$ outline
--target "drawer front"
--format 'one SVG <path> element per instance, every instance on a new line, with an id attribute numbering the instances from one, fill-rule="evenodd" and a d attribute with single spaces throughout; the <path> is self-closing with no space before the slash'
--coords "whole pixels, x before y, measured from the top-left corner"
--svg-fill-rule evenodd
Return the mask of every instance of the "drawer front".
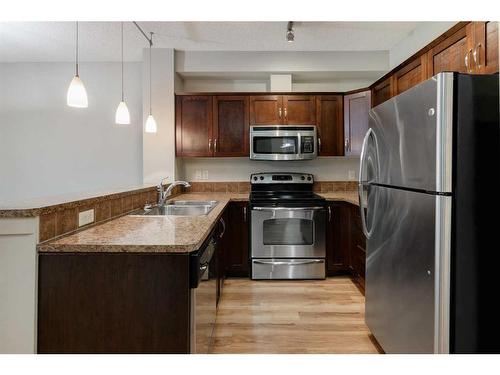
<path id="1" fill-rule="evenodd" d="M 325 279 L 325 259 L 297 259 L 275 258 L 273 259 L 252 259 L 252 279 Z"/>

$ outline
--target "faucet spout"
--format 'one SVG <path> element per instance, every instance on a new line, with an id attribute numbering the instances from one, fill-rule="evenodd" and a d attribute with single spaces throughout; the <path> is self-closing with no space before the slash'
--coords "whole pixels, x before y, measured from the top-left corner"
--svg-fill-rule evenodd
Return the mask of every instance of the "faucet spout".
<path id="1" fill-rule="evenodd" d="M 172 194 L 172 190 L 177 186 L 189 187 L 191 186 L 189 182 L 183 181 L 174 181 L 169 185 L 165 191 L 164 192 L 161 183 L 160 183 L 159 187 L 161 186 L 161 188 L 159 188 L 159 195 L 158 205 L 160 206 L 164 205 L 168 197 Z"/>

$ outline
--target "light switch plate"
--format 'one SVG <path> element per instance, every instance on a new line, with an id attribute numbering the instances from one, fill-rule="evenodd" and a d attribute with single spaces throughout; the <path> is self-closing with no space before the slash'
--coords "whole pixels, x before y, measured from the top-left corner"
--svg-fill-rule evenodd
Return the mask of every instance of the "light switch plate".
<path id="1" fill-rule="evenodd" d="M 348 173 L 348 179 L 351 180 L 355 180 L 356 178 L 356 172 L 353 170 L 349 170 Z"/>
<path id="2" fill-rule="evenodd" d="M 201 180 L 202 178 L 202 174 L 201 170 L 196 170 L 195 173 L 195 180 Z"/>
<path id="3" fill-rule="evenodd" d="M 79 212 L 78 223 L 79 227 L 86 225 L 87 225 L 94 222 L 94 209 L 90 209 L 85 211 Z"/>
<path id="4" fill-rule="evenodd" d="M 202 179 L 204 180 L 208 180 L 209 177 L 208 170 L 203 170 L 203 175 Z"/>

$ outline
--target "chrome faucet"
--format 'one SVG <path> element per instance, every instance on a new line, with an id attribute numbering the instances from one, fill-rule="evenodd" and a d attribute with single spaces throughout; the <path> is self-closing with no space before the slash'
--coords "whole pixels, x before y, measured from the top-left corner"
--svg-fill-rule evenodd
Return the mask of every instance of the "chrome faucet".
<path id="1" fill-rule="evenodd" d="M 168 177 L 162 179 L 157 187 L 159 194 L 158 202 L 158 206 L 162 206 L 170 195 L 172 191 L 175 187 L 180 185 L 185 187 L 189 187 L 191 186 L 188 182 L 184 181 L 174 181 L 170 184 L 166 190 L 164 190 L 163 183 Z"/>

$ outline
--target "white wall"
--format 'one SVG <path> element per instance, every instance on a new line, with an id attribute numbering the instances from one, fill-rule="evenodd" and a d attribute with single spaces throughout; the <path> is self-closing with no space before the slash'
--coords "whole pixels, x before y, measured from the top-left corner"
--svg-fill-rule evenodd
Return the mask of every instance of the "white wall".
<path id="1" fill-rule="evenodd" d="M 120 63 L 80 63 L 80 75 L 87 89 L 89 104 L 87 110 L 66 107 L 66 91 L 74 73 L 74 63 L 5 63 L 0 65 L 0 200 L 14 200 L 26 198 L 117 187 L 125 187 L 142 183 L 142 104 L 141 63 L 125 63 L 125 94 L 131 117 L 131 126 L 119 126 L 114 124 L 114 114 L 120 99 Z"/>
<path id="2" fill-rule="evenodd" d="M 158 49 L 152 48 L 152 111 L 158 127 L 157 133 L 143 133 L 143 182 L 157 184 L 159 180 L 168 176 L 170 182 L 175 178 L 176 170 L 175 149 L 175 99 L 174 95 L 175 89 L 180 83 L 176 77 L 174 67 L 174 49 Z M 144 64 L 142 73 L 143 79 L 143 125 L 149 114 L 149 50 L 144 48 L 143 55 Z"/>
<path id="3" fill-rule="evenodd" d="M 309 161 L 290 161 L 282 162 L 260 161 L 255 161 L 248 158 L 182 158 L 182 162 L 179 165 L 179 178 L 191 181 L 201 181 L 196 178 L 196 171 L 208 170 L 208 181 L 249 181 L 250 173 L 279 171 L 290 172 L 305 172 L 314 174 L 316 180 L 321 181 L 342 181 L 349 180 L 349 171 L 354 171 L 356 179 L 357 178 L 359 167 L 359 157 L 322 157 Z"/>

